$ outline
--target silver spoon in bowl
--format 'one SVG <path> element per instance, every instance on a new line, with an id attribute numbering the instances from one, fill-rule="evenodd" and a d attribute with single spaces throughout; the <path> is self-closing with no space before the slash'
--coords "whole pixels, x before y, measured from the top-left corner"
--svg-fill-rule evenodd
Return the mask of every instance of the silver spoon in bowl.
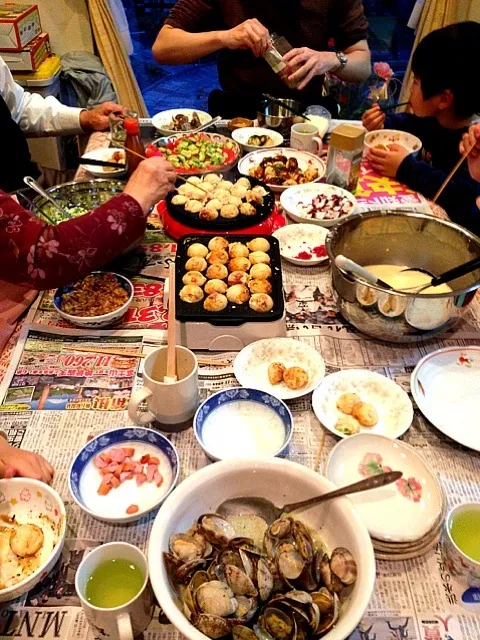
<path id="1" fill-rule="evenodd" d="M 56 208 L 58 212 L 62 214 L 63 218 L 72 219 L 72 215 L 67 211 L 60 206 L 53 197 L 46 192 L 31 176 L 25 176 L 24 179 L 24 183 L 43 197 L 51 204 Z"/>
<path id="2" fill-rule="evenodd" d="M 341 496 L 365 491 L 381 487 L 395 482 L 403 476 L 402 472 L 398 471 L 393 471 L 385 473 L 379 474 L 321 495 L 302 501 L 281 506 L 277 506 L 267 499 L 260 497 L 252 497 L 248 496 L 228 499 L 223 502 L 217 507 L 216 512 L 225 518 L 235 515 L 254 515 L 263 518 L 269 525 L 277 519 L 284 513 L 289 513 L 299 510 L 303 510 L 307 508 Z"/>

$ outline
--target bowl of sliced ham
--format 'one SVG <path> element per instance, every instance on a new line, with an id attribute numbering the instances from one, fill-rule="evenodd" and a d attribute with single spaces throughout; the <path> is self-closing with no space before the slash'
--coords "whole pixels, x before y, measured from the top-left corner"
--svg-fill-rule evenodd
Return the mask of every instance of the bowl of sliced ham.
<path id="1" fill-rule="evenodd" d="M 180 465 L 177 451 L 167 438 L 154 430 L 138 427 L 126 427 L 103 433 L 89 441 L 79 452 L 72 463 L 69 474 L 69 487 L 73 498 L 79 506 L 93 517 L 106 522 L 115 523 L 126 523 L 134 521 L 160 506 L 174 488 L 178 479 Z"/>
<path id="2" fill-rule="evenodd" d="M 357 200 L 350 192 L 337 186 L 321 183 L 309 183 L 290 187 L 282 193 L 280 200 L 281 205 L 289 217 L 296 222 L 314 224 L 325 227 L 333 227 L 341 220 L 357 211 Z"/>

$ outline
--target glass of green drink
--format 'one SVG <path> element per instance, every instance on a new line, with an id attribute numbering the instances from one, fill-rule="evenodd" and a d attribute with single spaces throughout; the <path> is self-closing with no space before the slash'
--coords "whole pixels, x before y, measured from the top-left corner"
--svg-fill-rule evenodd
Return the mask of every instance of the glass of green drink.
<path id="1" fill-rule="evenodd" d="M 446 532 L 444 546 L 445 554 L 449 570 L 455 575 L 466 579 L 468 586 L 473 587 L 480 587 L 480 503 L 471 502 L 456 506 L 449 513 L 446 520 Z"/>
<path id="2" fill-rule="evenodd" d="M 153 598 L 148 579 L 148 565 L 145 555 L 135 546 L 121 542 L 112 542 L 96 548 L 85 556 L 76 573 L 75 586 L 87 619 L 94 632 L 95 636 L 104 640 L 131 640 L 145 630 L 150 623 L 153 613 Z"/>

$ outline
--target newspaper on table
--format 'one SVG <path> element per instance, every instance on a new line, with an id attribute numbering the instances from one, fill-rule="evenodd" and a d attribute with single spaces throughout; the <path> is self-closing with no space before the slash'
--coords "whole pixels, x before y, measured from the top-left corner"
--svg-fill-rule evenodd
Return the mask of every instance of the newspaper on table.
<path id="1" fill-rule="evenodd" d="M 119 540 L 130 542 L 145 550 L 155 513 L 129 526 L 114 526 L 92 519 L 73 502 L 68 489 L 68 470 L 74 455 L 91 437 L 109 429 L 129 424 L 126 409 L 132 389 L 142 384 L 142 360 L 130 354 L 146 353 L 165 342 L 164 329 L 124 329 L 92 332 L 48 325 L 42 303 L 30 313 L 37 323 L 24 326 L 0 390 L 0 427 L 7 432 L 10 443 L 44 454 L 56 468 L 54 484 L 65 502 L 68 516 L 67 538 L 61 559 L 47 579 L 17 601 L 5 604 L 0 611 L 0 638 L 93 639 L 74 589 L 75 570 L 88 551 L 108 541 Z M 440 542 L 431 552 L 418 559 L 395 562 L 378 561 L 376 586 L 368 608 L 349 640 L 477 640 L 480 636 L 480 618 L 473 602 L 465 602 L 465 588 L 448 572 Z M 409 390 L 410 375 L 418 360 L 427 353 L 444 346 L 480 344 L 478 314 L 471 314 L 461 328 L 433 341 L 412 345 L 392 345 L 369 340 L 344 324 L 335 309 L 328 270 L 289 267 L 284 268 L 288 334 L 313 346 L 323 355 L 328 373 L 349 367 L 364 368 L 382 373 Z M 450 441 L 430 426 L 416 408 L 413 425 L 402 439 L 418 450 L 438 474 L 447 494 L 449 506 L 465 501 L 480 501 L 480 463 L 478 455 Z M 311 409 L 309 396 L 290 402 L 296 426 L 287 457 L 322 473 L 336 439 L 322 428 Z M 199 376 L 201 399 L 225 387 L 237 385 L 232 366 L 235 353 L 209 353 L 207 357 L 229 362 L 228 366 L 201 366 Z M 180 455 L 182 479 L 209 463 L 190 429 L 170 436 Z M 164 625 L 161 611 L 157 608 L 151 625 L 145 635 L 145 640 L 180 640 L 181 636 L 171 625 Z M 129 353 L 124 357 L 75 351 L 74 346 L 106 347 Z"/>

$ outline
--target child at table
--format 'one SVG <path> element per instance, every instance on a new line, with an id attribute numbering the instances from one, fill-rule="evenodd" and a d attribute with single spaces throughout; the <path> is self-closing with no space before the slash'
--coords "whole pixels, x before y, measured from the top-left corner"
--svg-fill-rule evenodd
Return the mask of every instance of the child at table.
<path id="1" fill-rule="evenodd" d="M 8 444 L 7 435 L 0 429 L 0 479 L 18 476 L 31 478 L 39 480 L 49 484 L 53 478 L 54 470 L 52 466 L 40 455 L 27 451 L 16 448 Z"/>
<path id="2" fill-rule="evenodd" d="M 471 122 L 473 114 L 480 112 L 480 88 L 474 77 L 475 62 L 480 58 L 480 24 L 475 22 L 463 22 L 436 30 L 426 36 L 419 44 L 412 57 L 412 68 L 414 79 L 410 96 L 410 104 L 413 114 L 405 113 L 386 116 L 377 105 L 366 111 L 362 119 L 363 125 L 370 131 L 383 128 L 407 131 L 421 139 L 427 162 L 416 158 L 400 145 L 390 145 L 391 150 L 371 149 L 368 155 L 373 167 L 379 174 L 393 177 L 430 199 L 434 196 L 460 157 L 459 143 Z M 480 214 L 475 205 L 475 199 L 480 193 L 479 185 L 470 177 L 466 163 L 457 172 L 438 200 L 439 205 L 445 208 L 451 219 L 480 234 Z"/>

